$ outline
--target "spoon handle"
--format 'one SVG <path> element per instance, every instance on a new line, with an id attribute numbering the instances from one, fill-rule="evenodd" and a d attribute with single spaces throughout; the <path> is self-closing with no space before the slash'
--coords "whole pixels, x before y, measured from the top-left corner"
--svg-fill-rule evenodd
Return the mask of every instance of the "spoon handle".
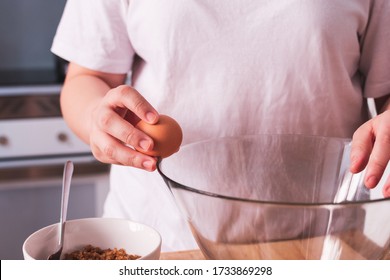
<path id="1" fill-rule="evenodd" d="M 62 197 L 61 206 L 61 214 L 60 221 L 61 225 L 60 236 L 60 245 L 62 246 L 64 239 L 65 224 L 67 213 L 67 212 L 69 197 L 70 190 L 71 180 L 73 174 L 74 166 L 72 162 L 68 160 L 65 164 L 64 169 Z"/>

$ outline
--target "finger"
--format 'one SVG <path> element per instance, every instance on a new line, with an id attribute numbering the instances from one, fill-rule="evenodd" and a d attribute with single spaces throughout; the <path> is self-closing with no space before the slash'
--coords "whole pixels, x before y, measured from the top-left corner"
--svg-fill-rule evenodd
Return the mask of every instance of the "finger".
<path id="1" fill-rule="evenodd" d="M 365 185 L 370 188 L 375 187 L 379 182 L 385 170 L 390 159 L 390 137 L 384 133 L 379 132 L 383 130 L 378 130 L 378 134 L 377 134 L 372 152 L 367 165 L 367 169 L 365 179 Z"/>
<path id="2" fill-rule="evenodd" d="M 154 158 L 138 152 L 131 148 L 125 145 L 114 138 L 107 134 L 102 133 L 98 133 L 94 139 L 94 141 L 91 141 L 91 147 L 92 147 L 94 156 L 100 161 L 107 163 L 113 164 L 117 164 L 126 166 L 130 166 L 142 169 L 149 171 L 154 171 L 156 168 L 156 159 Z"/>
<path id="3" fill-rule="evenodd" d="M 370 155 L 372 151 L 373 147 L 372 133 L 371 122 L 367 122 L 357 129 L 354 134 L 352 140 L 350 159 L 351 163 L 350 168 L 351 173 L 357 173 L 362 171 L 368 163 Z"/>
<path id="4" fill-rule="evenodd" d="M 383 186 L 382 192 L 385 198 L 386 197 L 390 197 L 390 176 L 387 176 L 387 180 L 386 178 L 384 185 Z"/>
<path id="5" fill-rule="evenodd" d="M 153 149 L 153 141 L 148 135 L 137 129 L 130 123 L 124 119 L 115 112 L 107 108 L 100 111 L 98 116 L 97 122 L 97 126 L 103 131 L 109 134 L 113 137 L 119 140 L 124 143 L 140 150 L 148 151 Z"/>
<path id="6" fill-rule="evenodd" d="M 158 120 L 158 113 L 156 109 L 154 109 L 152 105 L 137 91 L 133 88 L 126 85 L 122 85 L 110 91 L 107 98 L 110 105 L 113 108 L 119 107 L 126 108 L 135 114 L 136 116 L 145 121 L 152 124 L 156 123 Z"/>

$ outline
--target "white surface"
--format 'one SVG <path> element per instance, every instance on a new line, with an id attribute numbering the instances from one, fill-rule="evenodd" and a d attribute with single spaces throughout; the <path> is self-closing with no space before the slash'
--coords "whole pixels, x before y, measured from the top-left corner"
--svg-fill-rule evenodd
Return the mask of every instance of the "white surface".
<path id="1" fill-rule="evenodd" d="M 85 219 L 71 220 L 66 223 L 65 233 L 64 248 L 63 253 L 69 253 L 90 244 L 104 249 L 110 248 L 125 249 L 128 254 L 133 254 L 140 255 L 142 259 L 159 259 L 161 248 L 161 238 L 158 232 L 152 228 L 142 224 L 122 219 L 95 218 Z M 28 237 L 23 245 L 23 253 L 26 260 L 37 259 L 46 259 L 48 255 L 56 250 L 58 239 L 58 223 L 44 228 L 34 233 Z"/>
<path id="2" fill-rule="evenodd" d="M 38 118 L 38 119 L 4 120 L 0 122 L 0 136 L 8 138 L 8 143 L 4 145 L 0 145 L 0 159 L 10 157 L 18 157 L 58 155 L 73 153 L 90 153 L 90 148 L 73 134 L 67 126 L 62 118 Z M 60 140 L 61 136 L 67 138 L 63 140 Z"/>

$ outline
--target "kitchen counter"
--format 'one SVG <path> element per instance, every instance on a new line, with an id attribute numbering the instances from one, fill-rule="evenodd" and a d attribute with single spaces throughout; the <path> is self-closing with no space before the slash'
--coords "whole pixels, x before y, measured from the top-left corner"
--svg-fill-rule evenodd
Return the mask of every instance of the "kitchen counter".
<path id="1" fill-rule="evenodd" d="M 170 252 L 165 252 L 161 253 L 160 260 L 205 260 L 204 256 L 200 250 L 190 250 L 186 251 Z M 273 254 L 274 259 L 302 259 L 302 255 L 297 253 L 296 247 L 294 242 L 290 242 L 291 244 L 290 250 L 288 252 L 284 251 L 282 254 L 279 250 L 279 257 L 275 257 Z M 341 256 L 342 259 L 365 259 L 357 254 L 349 247 L 344 247 L 343 252 Z M 390 250 L 384 259 L 386 260 L 390 260 Z M 267 259 L 273 259 L 271 258 L 264 258 Z M 286 248 L 283 246 L 284 250 Z"/>
<path id="2" fill-rule="evenodd" d="M 205 260 L 205 259 L 201 251 L 199 250 L 189 250 L 187 251 L 169 252 L 165 252 L 161 253 L 160 260 Z"/>

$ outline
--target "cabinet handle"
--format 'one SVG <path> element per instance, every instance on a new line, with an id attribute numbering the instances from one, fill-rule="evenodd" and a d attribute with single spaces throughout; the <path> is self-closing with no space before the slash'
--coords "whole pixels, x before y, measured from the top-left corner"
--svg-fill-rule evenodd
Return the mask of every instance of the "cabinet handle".
<path id="1" fill-rule="evenodd" d="M 5 136 L 0 136 L 0 146 L 7 146 L 9 143 L 9 139 Z"/>
<path id="2" fill-rule="evenodd" d="M 58 134 L 57 137 L 58 140 L 63 143 L 68 141 L 68 135 L 65 133 L 62 132 Z"/>

